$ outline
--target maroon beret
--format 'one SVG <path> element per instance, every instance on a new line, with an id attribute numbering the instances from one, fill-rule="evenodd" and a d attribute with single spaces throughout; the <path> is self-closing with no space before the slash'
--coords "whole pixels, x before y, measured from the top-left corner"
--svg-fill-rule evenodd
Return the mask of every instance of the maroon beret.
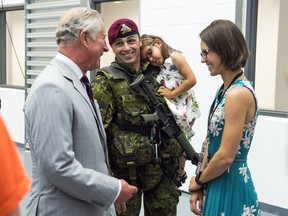
<path id="1" fill-rule="evenodd" d="M 117 38 L 121 38 L 129 36 L 134 34 L 138 34 L 138 28 L 136 24 L 132 20 L 124 18 L 123 18 L 115 21 L 110 27 L 108 31 L 108 36 L 109 44 L 112 45 L 113 43 Z"/>

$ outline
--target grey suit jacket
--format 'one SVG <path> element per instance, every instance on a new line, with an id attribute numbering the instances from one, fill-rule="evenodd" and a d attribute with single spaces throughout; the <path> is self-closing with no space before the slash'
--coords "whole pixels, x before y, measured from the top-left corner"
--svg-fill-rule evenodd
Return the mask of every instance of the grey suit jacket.
<path id="1" fill-rule="evenodd" d="M 97 101 L 95 101 L 97 113 L 95 113 L 82 84 L 69 66 L 55 58 L 50 63 L 37 78 L 29 92 L 24 108 L 26 131 L 30 148 L 32 161 L 32 184 L 27 211 L 27 216 L 41 216 L 45 215 L 58 216 L 90 216 L 115 215 L 115 211 L 113 203 L 117 195 L 119 188 L 119 180 L 115 178 L 108 176 L 106 137 L 98 107 Z"/>

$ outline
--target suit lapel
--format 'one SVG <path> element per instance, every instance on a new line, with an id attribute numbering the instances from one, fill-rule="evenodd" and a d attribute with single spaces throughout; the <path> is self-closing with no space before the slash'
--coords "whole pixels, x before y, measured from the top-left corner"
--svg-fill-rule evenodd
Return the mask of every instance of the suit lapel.
<path id="1" fill-rule="evenodd" d="M 92 111 L 95 118 L 97 117 L 92 105 L 83 85 L 76 75 L 73 71 L 73 69 L 71 68 L 66 64 L 65 63 L 54 58 L 53 60 L 57 61 L 57 64 L 61 66 L 62 66 L 63 70 L 60 70 L 64 77 L 70 81 L 71 81 L 74 87 L 82 96 L 85 100 L 86 102 L 89 106 L 91 110 Z"/>
<path id="2" fill-rule="evenodd" d="M 72 83 L 77 92 L 79 92 L 85 100 L 93 114 L 95 120 L 98 127 L 97 127 L 99 131 L 100 137 L 102 140 L 101 144 L 103 145 L 103 148 L 105 152 L 105 154 L 107 154 L 106 143 L 106 136 L 105 132 L 100 115 L 99 110 L 96 109 L 97 112 L 96 113 L 92 105 L 85 89 L 83 85 L 71 68 L 66 64 L 65 63 L 54 58 L 51 62 L 55 61 L 55 65 L 56 64 L 63 68 L 63 69 L 59 71 L 62 73 L 64 77 Z M 98 103 L 94 103 L 97 104 L 98 107 Z"/>

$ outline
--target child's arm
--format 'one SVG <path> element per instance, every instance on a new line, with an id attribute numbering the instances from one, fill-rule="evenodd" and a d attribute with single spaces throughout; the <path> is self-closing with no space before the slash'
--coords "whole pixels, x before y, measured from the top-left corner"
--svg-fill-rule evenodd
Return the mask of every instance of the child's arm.
<path id="1" fill-rule="evenodd" d="M 159 90 L 160 95 L 164 96 L 168 98 L 174 98 L 186 92 L 193 87 L 196 83 L 196 78 L 191 68 L 188 63 L 185 59 L 183 55 L 180 53 L 177 52 L 173 54 L 172 58 L 172 62 L 175 66 L 180 74 L 184 77 L 185 80 L 177 88 L 172 91 L 164 87 L 160 87 Z"/>

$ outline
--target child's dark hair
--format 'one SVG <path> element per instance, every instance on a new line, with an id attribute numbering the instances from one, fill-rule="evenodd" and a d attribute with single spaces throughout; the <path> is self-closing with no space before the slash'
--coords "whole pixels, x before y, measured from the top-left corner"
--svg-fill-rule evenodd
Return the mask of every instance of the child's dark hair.
<path id="1" fill-rule="evenodd" d="M 176 51 L 178 51 L 177 50 L 169 46 L 161 37 L 153 35 L 145 34 L 144 33 L 141 37 L 142 41 L 142 47 L 150 46 L 158 40 L 160 41 L 162 45 L 161 48 L 161 53 L 164 59 L 170 58 L 171 52 Z"/>

